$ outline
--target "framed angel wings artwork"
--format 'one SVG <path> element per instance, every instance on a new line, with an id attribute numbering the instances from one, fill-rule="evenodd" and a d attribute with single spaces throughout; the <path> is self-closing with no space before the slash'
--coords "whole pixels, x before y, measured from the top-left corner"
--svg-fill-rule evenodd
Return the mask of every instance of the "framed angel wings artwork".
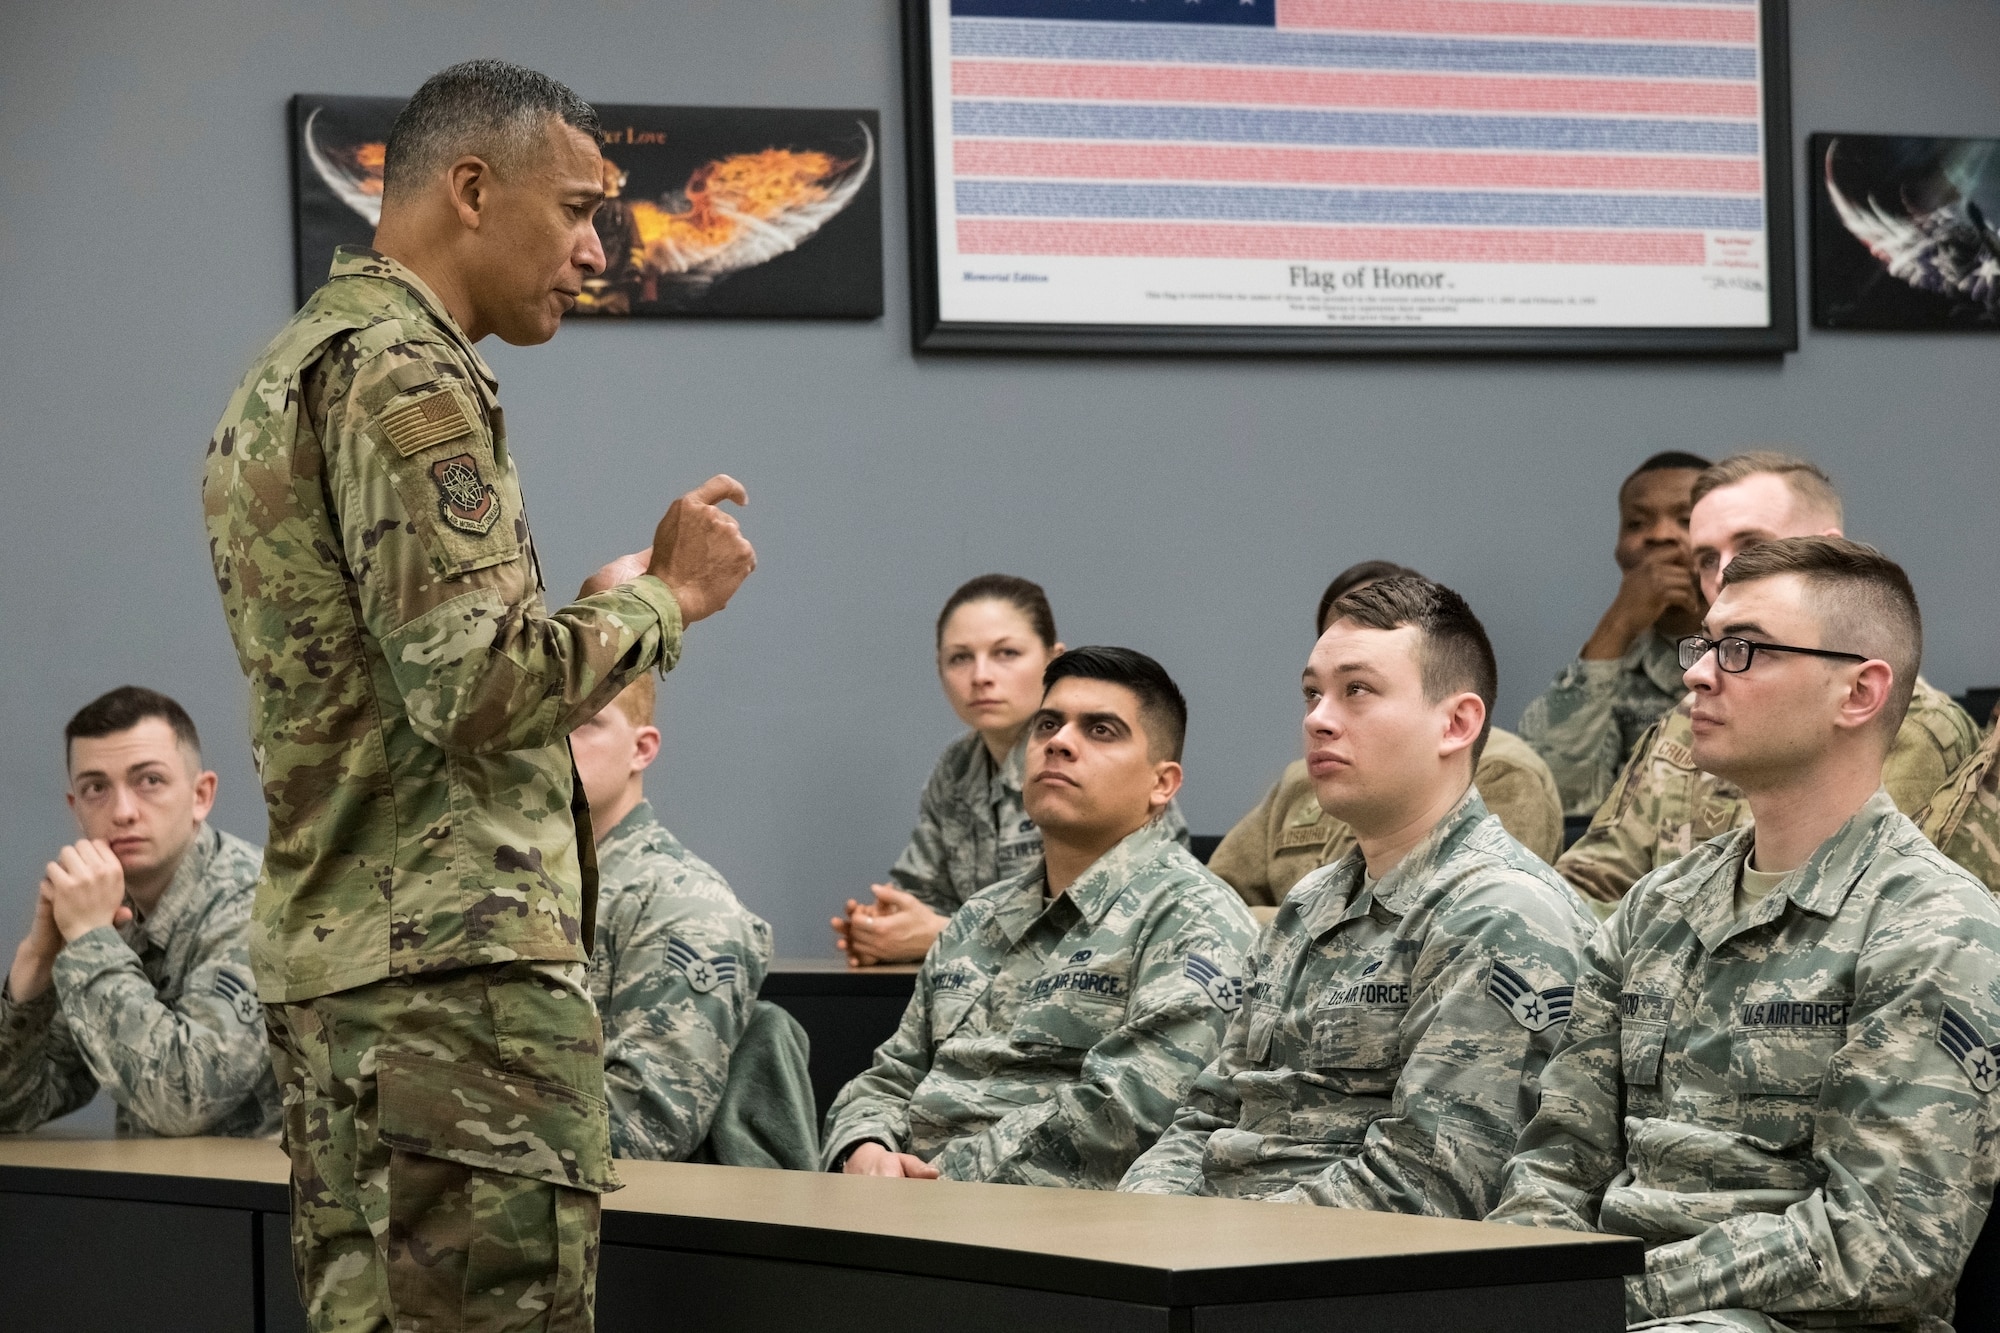
<path id="1" fill-rule="evenodd" d="M 1815 134 L 1811 140 L 1812 236 L 1812 317 L 1815 326 L 1832 329 L 2000 331 L 2000 139 L 1831 134 Z"/>
<path id="2" fill-rule="evenodd" d="M 607 270 L 590 281 L 571 318 L 631 317 L 877 318 L 883 311 L 879 115 L 873 110 L 772 109 L 598 104 L 607 198 L 594 220 L 607 257 Z M 380 214 L 386 144 L 403 99 L 297 94 L 290 106 L 298 301 L 324 282 L 336 246 L 369 243 Z"/>

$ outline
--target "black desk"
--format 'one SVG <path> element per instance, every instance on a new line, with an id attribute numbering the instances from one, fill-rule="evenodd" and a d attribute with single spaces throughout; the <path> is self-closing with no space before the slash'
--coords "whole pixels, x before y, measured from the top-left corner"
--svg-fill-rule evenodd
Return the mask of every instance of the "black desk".
<path id="1" fill-rule="evenodd" d="M 1642 1266 L 1636 1240 L 1306 1207 L 621 1161 L 626 1189 L 606 1197 L 597 1322 L 606 1333 L 813 1329 L 822 1333 L 1008 1333 L 1025 1328 L 1113 1333 L 1281 1333 L 1366 1328 L 1369 1332 L 1612 1333 L 1623 1328 L 1622 1276 Z M 285 1157 L 271 1140 L 83 1141 L 33 1137 L 0 1139 L 0 1251 L 7 1263 L 0 1319 L 9 1328 L 128 1333 L 134 1328 L 221 1333 L 290 1333 L 303 1325 L 291 1282 L 285 1227 Z"/>
<path id="2" fill-rule="evenodd" d="M 913 992 L 917 964 L 851 968 L 841 959 L 776 959 L 766 976 L 759 997 L 787 1009 L 806 1031 L 810 1045 L 810 1075 L 819 1113 L 823 1116 L 833 1098 L 847 1082 L 870 1066 L 874 1049 L 894 1032 Z"/>

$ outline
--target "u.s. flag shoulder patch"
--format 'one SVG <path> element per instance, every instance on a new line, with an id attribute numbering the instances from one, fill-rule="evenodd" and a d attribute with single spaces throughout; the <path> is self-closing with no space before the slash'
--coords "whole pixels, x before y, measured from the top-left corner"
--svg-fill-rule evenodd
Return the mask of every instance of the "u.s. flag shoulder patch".
<path id="1" fill-rule="evenodd" d="M 719 986 L 735 982 L 738 972 L 738 961 L 727 953 L 704 957 L 693 945 L 675 935 L 670 941 L 667 951 L 667 962 L 683 972 L 691 988 L 700 993 L 709 993 Z"/>
<path id="2" fill-rule="evenodd" d="M 384 415 L 380 421 L 381 429 L 402 456 L 408 457 L 425 449 L 470 433 L 474 426 L 455 392 L 446 387 L 440 387 Z"/>
<path id="3" fill-rule="evenodd" d="M 1241 1006 L 1243 986 L 1241 976 L 1227 974 L 1212 960 L 1198 953 L 1189 953 L 1184 963 L 1184 974 L 1200 988 L 1216 1006 L 1225 1012 L 1233 1012 Z"/>
<path id="4" fill-rule="evenodd" d="M 2000 1084 L 2000 1048 L 1989 1045 L 1969 1020 L 1948 1005 L 1944 1008 L 1937 1039 L 1938 1043 L 1960 1066 L 1975 1089 L 1982 1093 L 1989 1093 Z"/>
<path id="5" fill-rule="evenodd" d="M 1519 972 L 1503 961 L 1496 959 L 1492 965 L 1488 986 L 1488 993 L 1504 1007 L 1517 1022 L 1529 1031 L 1540 1032 L 1564 1022 L 1570 1015 L 1574 997 L 1574 986 L 1560 986 L 1538 990 Z"/>

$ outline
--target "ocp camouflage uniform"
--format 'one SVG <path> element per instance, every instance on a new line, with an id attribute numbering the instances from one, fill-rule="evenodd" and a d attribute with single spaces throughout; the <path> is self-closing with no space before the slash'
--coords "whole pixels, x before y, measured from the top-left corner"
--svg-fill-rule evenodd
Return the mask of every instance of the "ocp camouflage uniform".
<path id="1" fill-rule="evenodd" d="M 1880 790 L 1809 861 L 1739 914 L 1736 893 L 1755 829 L 1720 836 L 1638 883 L 1589 946 L 1565 1037 L 1543 1072 L 1541 1109 L 1524 1132 L 1492 1220 L 1636 1236 L 1648 1244 L 1645 1274 L 1626 1279 L 1628 1319 L 1672 1321 L 1672 1327 L 1772 1330 L 1845 1327 L 1949 1333 L 1955 1286 L 1990 1206 L 2000 1154 L 2000 1073 L 2000 910 L 1975 881 L 1946 860 Z"/>
<path id="2" fill-rule="evenodd" d="M 1518 1133 L 1536 1108 L 1538 1076 L 1562 1030 L 1585 940 L 1596 924 L 1572 889 L 1508 834 L 1473 790 L 1372 889 L 1358 848 L 1294 888 L 1249 957 L 1243 1007 L 1231 1021 L 1221 1052 L 1194 1083 L 1171 1129 L 1126 1173 L 1123 1190 L 1262 1199 L 1478 1220 L 1493 1205 Z"/>
<path id="3" fill-rule="evenodd" d="M 1750 822 L 1749 804 L 1735 786 L 1694 766 L 1690 701 L 1683 700 L 1642 737 L 1612 792 L 1594 818 L 1588 831 L 1555 862 L 1557 870 L 1604 913 L 1641 877 L 1678 860 L 1701 843 Z M 1919 678 L 1907 713 L 1883 768 L 1883 782 L 1899 810 L 1918 811 L 1978 744 L 1978 733 L 1969 716 L 1951 699 Z"/>
<path id="4" fill-rule="evenodd" d="M 1351 826 L 1321 810 L 1304 758 L 1289 764 L 1272 790 L 1228 832 L 1208 861 L 1209 869 L 1227 882 L 1252 906 L 1276 906 L 1307 873 L 1338 861 L 1357 845 Z M 1553 861 L 1562 849 L 1562 816 L 1554 779 L 1542 759 L 1517 736 L 1494 727 L 1477 765 L 1474 782 L 1484 803 L 1512 837 L 1545 862 Z"/>
<path id="5" fill-rule="evenodd" d="M 1678 658 L 1677 641 L 1649 627 L 1619 659 L 1574 659 L 1558 676 L 1547 691 L 1529 704 L 1521 717 L 1520 734 L 1548 763 L 1560 792 L 1565 815 L 1590 815 L 1602 804 L 1645 730 L 1660 719 L 1687 692 Z"/>
<path id="6" fill-rule="evenodd" d="M 94 928 L 66 944 L 54 959 L 52 987 L 23 1004 L 0 994 L 0 1132 L 24 1132 L 85 1106 L 102 1087 L 115 1103 L 119 1135 L 262 1136 L 278 1130 L 279 1102 L 248 952 L 249 907 L 261 860 L 257 847 L 203 823 L 152 912 L 120 926 Z"/>
<path id="7" fill-rule="evenodd" d="M 203 492 L 215 574 L 251 696 L 252 736 L 269 812 L 270 841 L 254 907 L 251 952 L 286 1096 L 285 1141 L 293 1157 L 295 1258 L 311 1318 L 323 1329 L 383 1318 L 456 1320 L 477 1305 L 553 1328 L 587 1325 L 594 1282 L 597 1193 L 612 1185 L 599 1030 L 584 981 L 585 950 L 594 932 L 595 864 L 566 738 L 642 671 L 677 659 L 681 624 L 671 593 L 649 576 L 548 612 L 491 372 L 430 290 L 409 269 L 369 250 L 340 249 L 330 278 L 260 356 L 236 392 L 209 448 Z"/>
<path id="8" fill-rule="evenodd" d="M 728 1078 L 731 1055 L 744 1033 L 772 955 L 771 928 L 739 903 L 718 871 L 691 852 L 659 823 L 649 803 L 643 800 L 597 843 L 604 896 L 588 980 L 604 1028 L 605 1076 L 611 1107 L 611 1142 L 616 1157 L 686 1161 L 705 1140 Z"/>
<path id="9" fill-rule="evenodd" d="M 868 1140 L 928 1160 L 945 1178 L 1109 1190 L 1170 1121 L 1188 1084 L 1215 1053 L 1228 1017 L 1240 1002 L 1242 958 L 1257 932 L 1245 906 L 1154 821 L 1117 844 L 1051 902 L 1042 865 L 979 892 L 955 914 L 922 965 L 898 1031 L 876 1051 L 872 1067 L 845 1086 L 826 1115 L 822 1155 L 830 1169 L 853 1147 Z"/>
<path id="10" fill-rule="evenodd" d="M 1042 837 L 1026 814 L 1022 793 L 1027 737 L 1025 733 L 1002 765 L 995 765 L 979 733 L 972 731 L 945 748 L 920 797 L 919 823 L 890 872 L 890 881 L 942 915 L 949 916 L 978 890 L 1031 869 L 1042 855 Z M 1161 822 L 1174 839 L 1186 847 L 1190 835 L 1177 803 L 1171 801 Z"/>
<path id="11" fill-rule="evenodd" d="M 1996 725 L 1977 752 L 1967 760 L 1914 818 L 1922 832 L 1936 844 L 1945 855 L 1980 879 L 1990 891 L 2000 895 L 2000 725 Z"/>

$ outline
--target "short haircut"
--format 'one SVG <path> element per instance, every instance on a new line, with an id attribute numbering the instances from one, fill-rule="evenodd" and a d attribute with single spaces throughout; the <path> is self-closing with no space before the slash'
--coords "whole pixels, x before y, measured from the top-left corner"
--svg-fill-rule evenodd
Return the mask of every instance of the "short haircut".
<path id="1" fill-rule="evenodd" d="M 650 670 L 639 674 L 614 698 L 613 703 L 631 722 L 635 728 L 654 725 L 656 703 L 656 690 L 655 679 Z"/>
<path id="2" fill-rule="evenodd" d="M 139 686 L 125 685 L 107 692 L 83 707 L 70 719 L 65 728 L 65 759 L 67 765 L 75 740 L 100 738 L 129 730 L 148 718 L 160 718 L 168 723 L 178 743 L 199 760 L 201 746 L 197 730 L 190 716 L 177 701 L 161 693 Z"/>
<path id="3" fill-rule="evenodd" d="M 1041 586 L 1029 580 L 1009 575 L 993 573 L 974 577 L 955 590 L 940 613 L 936 625 L 936 647 L 941 648 L 944 630 L 952 614 L 963 605 L 986 600 L 998 600 L 1012 605 L 1026 618 L 1034 632 L 1046 648 L 1053 648 L 1058 640 L 1051 606 Z"/>
<path id="4" fill-rule="evenodd" d="M 395 118 L 385 148 L 384 197 L 399 195 L 466 154 L 477 155 L 503 173 L 514 168 L 540 150 L 550 117 L 598 140 L 602 128 L 594 109 L 566 86 L 535 71 L 497 59 L 477 59 L 452 66 L 428 78 Z"/>
<path id="5" fill-rule="evenodd" d="M 1707 467 L 1697 479 L 1692 492 L 1692 501 L 1696 503 L 1715 490 L 1738 483 L 1754 475 L 1767 474 L 1778 476 L 1797 499 L 1830 518 L 1835 525 L 1843 523 L 1844 511 L 1841 499 L 1831 479 L 1822 469 L 1804 458 L 1774 450 L 1753 450 L 1731 456 Z"/>
<path id="6" fill-rule="evenodd" d="M 1886 736 L 1893 739 L 1907 712 L 1922 660 L 1922 622 L 1918 601 L 1906 572 L 1895 562 L 1871 546 L 1841 537 L 1814 536 L 1773 540 L 1750 547 L 1732 561 L 1721 575 L 1724 588 L 1786 574 L 1802 575 L 1809 608 L 1821 625 L 1823 648 L 1881 659 L 1891 666 L 1894 677 L 1890 697 L 1880 716 Z"/>
<path id="7" fill-rule="evenodd" d="M 1322 634 L 1328 625 L 1328 614 L 1335 602 L 1358 586 L 1391 577 L 1423 577 L 1417 570 L 1385 560 L 1368 560 L 1352 565 L 1340 573 L 1328 584 L 1321 597 L 1315 615 L 1315 635 Z"/>
<path id="8" fill-rule="evenodd" d="M 1644 460 L 1621 483 L 1620 492 L 1634 480 L 1651 472 L 1677 470 L 1705 471 L 1712 466 L 1710 460 L 1689 452 L 1669 450 L 1656 453 Z"/>
<path id="9" fill-rule="evenodd" d="M 1423 697 L 1433 704 L 1460 692 L 1476 693 L 1485 705 L 1486 721 L 1470 753 L 1475 767 L 1490 735 L 1497 690 L 1497 661 L 1484 627 L 1459 593 L 1420 575 L 1387 578 L 1346 594 L 1331 609 L 1334 621 L 1345 620 L 1366 628 L 1388 631 L 1408 625 L 1419 630 L 1417 654 Z"/>
<path id="10" fill-rule="evenodd" d="M 1060 680 L 1070 678 L 1101 680 L 1128 688 L 1137 698 L 1141 724 L 1146 729 L 1153 757 L 1179 762 L 1183 751 L 1188 713 L 1185 698 L 1173 679 L 1154 658 L 1130 649 L 1104 646 L 1084 646 L 1066 651 L 1047 665 L 1043 677 L 1045 695 Z"/>

